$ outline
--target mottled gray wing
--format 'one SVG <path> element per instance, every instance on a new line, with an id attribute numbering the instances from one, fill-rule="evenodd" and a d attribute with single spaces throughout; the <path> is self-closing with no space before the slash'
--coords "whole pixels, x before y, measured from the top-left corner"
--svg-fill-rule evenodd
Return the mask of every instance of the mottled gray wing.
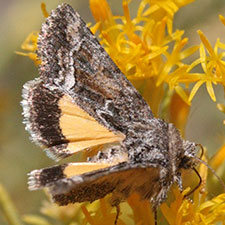
<path id="1" fill-rule="evenodd" d="M 82 108 L 109 128 L 121 129 L 126 126 L 126 122 L 132 123 L 132 121 L 143 121 L 153 116 L 149 107 L 137 91 L 121 72 L 105 51 L 96 38 L 87 27 L 77 12 L 74 11 L 70 5 L 63 4 L 53 11 L 51 15 L 42 26 L 38 46 L 38 55 L 42 62 L 40 69 L 40 74 L 41 78 L 47 85 L 54 86 L 70 94 L 80 106 Z"/>
<path id="2" fill-rule="evenodd" d="M 26 128 L 31 134 L 33 140 L 44 147 L 48 148 L 48 152 L 55 158 L 62 158 L 72 153 L 67 147 L 70 141 L 62 131 L 61 119 L 62 111 L 59 105 L 59 101 L 65 96 L 69 96 L 74 104 L 96 120 L 99 124 L 115 134 L 121 137 L 117 141 L 114 137 L 110 137 L 116 142 L 120 141 L 128 135 L 128 131 L 132 131 L 134 123 L 138 123 L 145 124 L 147 120 L 153 117 L 152 113 L 148 105 L 137 91 L 121 72 L 105 51 L 80 17 L 68 4 L 62 4 L 53 11 L 42 26 L 38 41 L 38 56 L 42 62 L 38 69 L 41 77 L 24 85 L 22 106 L 23 104 Z"/>
<path id="3" fill-rule="evenodd" d="M 60 205 L 66 205 L 70 203 L 89 201 L 91 202 L 104 197 L 109 193 L 113 193 L 112 198 L 112 205 L 116 205 L 120 202 L 128 198 L 131 194 L 135 192 L 139 193 L 142 199 L 154 199 L 160 192 L 161 187 L 159 182 L 160 176 L 159 169 L 156 164 L 150 164 L 146 165 L 140 164 L 131 164 L 127 162 L 123 162 L 118 164 L 101 169 L 95 170 L 77 175 L 77 167 L 76 163 L 72 163 L 34 171 L 30 173 L 29 182 L 29 189 L 34 190 L 47 187 L 55 202 Z M 84 162 L 83 167 L 87 166 Z"/>

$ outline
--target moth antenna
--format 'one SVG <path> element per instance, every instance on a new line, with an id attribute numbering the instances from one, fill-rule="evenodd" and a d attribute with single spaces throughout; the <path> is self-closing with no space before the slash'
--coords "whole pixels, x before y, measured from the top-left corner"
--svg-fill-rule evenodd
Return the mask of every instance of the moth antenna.
<path id="1" fill-rule="evenodd" d="M 185 198 L 190 195 L 196 190 L 199 188 L 202 182 L 202 179 L 198 171 L 194 168 L 193 169 L 193 170 L 197 175 L 199 179 L 199 181 L 198 185 L 195 185 L 197 186 L 190 191 L 190 192 L 185 195 L 184 194 L 184 198 Z"/>
<path id="2" fill-rule="evenodd" d="M 203 164 L 207 167 L 209 167 L 207 168 L 211 170 L 211 171 L 218 180 L 223 188 L 225 192 L 225 184 L 223 180 L 216 174 L 216 172 L 211 166 L 201 159 L 197 157 L 194 158 L 199 161 L 199 162 Z M 194 168 L 193 169 L 194 171 Z"/>
<path id="3" fill-rule="evenodd" d="M 201 154 L 199 158 L 202 159 L 202 158 L 204 154 L 204 147 L 200 144 L 196 144 L 196 146 L 199 146 L 201 150 Z"/>

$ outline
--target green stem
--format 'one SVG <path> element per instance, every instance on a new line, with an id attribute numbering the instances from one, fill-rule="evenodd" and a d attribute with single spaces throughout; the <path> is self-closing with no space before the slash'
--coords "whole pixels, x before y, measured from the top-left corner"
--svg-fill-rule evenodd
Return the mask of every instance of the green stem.
<path id="1" fill-rule="evenodd" d="M 23 225 L 19 218 L 19 215 L 14 205 L 7 192 L 1 184 L 0 185 L 0 209 L 3 213 L 7 220 L 10 225 Z"/>

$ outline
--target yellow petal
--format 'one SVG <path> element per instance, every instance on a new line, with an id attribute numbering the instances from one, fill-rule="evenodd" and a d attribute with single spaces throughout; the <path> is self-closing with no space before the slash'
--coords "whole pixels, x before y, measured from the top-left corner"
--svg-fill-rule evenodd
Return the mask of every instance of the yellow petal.
<path id="1" fill-rule="evenodd" d="M 187 72 L 191 71 L 192 69 L 201 63 L 201 59 L 199 58 L 197 59 L 191 63 L 188 67 Z"/>
<path id="2" fill-rule="evenodd" d="M 30 59 L 34 61 L 35 65 L 37 65 L 41 64 L 41 60 L 39 60 L 36 53 L 32 53 L 32 52 L 27 53 L 16 51 L 15 53 L 22 56 L 26 56 L 30 58 Z"/>
<path id="3" fill-rule="evenodd" d="M 207 73 L 206 60 L 206 53 L 204 47 L 204 46 L 201 42 L 200 46 L 200 50 L 199 48 L 200 52 L 200 61 L 202 68 L 205 73 Z"/>
<path id="4" fill-rule="evenodd" d="M 218 41 L 218 47 L 224 49 L 225 49 L 225 44 L 222 42 Z"/>
<path id="5" fill-rule="evenodd" d="M 41 9 L 43 14 L 45 18 L 49 17 L 49 14 L 46 9 L 46 4 L 42 2 L 41 5 Z"/>
<path id="6" fill-rule="evenodd" d="M 175 218 L 174 213 L 166 203 L 162 203 L 164 204 L 161 204 L 160 208 L 162 212 L 164 217 L 165 217 L 169 224 L 175 224 Z"/>
<path id="7" fill-rule="evenodd" d="M 198 170 L 201 177 L 202 181 L 200 188 L 197 190 L 202 193 L 203 192 L 205 191 L 207 178 L 208 176 L 208 167 L 203 164 L 200 164 L 199 168 Z M 204 150 L 204 155 L 202 156 L 202 160 L 206 162 L 207 162 L 207 158 L 206 157 L 205 151 Z"/>
<path id="8" fill-rule="evenodd" d="M 198 33 L 202 42 L 206 48 L 208 50 L 209 54 L 213 56 L 214 54 L 213 48 L 211 46 L 208 40 L 205 36 L 202 31 L 198 30 Z"/>
<path id="9" fill-rule="evenodd" d="M 155 42 L 154 43 L 154 44 L 159 45 L 163 44 L 163 42 L 165 38 L 165 33 L 166 29 L 165 31 L 167 21 L 167 17 L 164 17 L 161 21 L 157 23 L 154 30 L 152 31 L 156 33 L 157 33 Z"/>
<path id="10" fill-rule="evenodd" d="M 199 46 L 193 46 L 181 52 L 180 57 L 180 59 L 184 59 L 194 54 L 199 48 Z"/>
<path id="11" fill-rule="evenodd" d="M 219 15 L 219 17 L 222 23 L 225 25 L 225 17 L 224 17 L 221 15 Z"/>
<path id="12" fill-rule="evenodd" d="M 210 211 L 208 210 L 215 210 L 216 208 L 217 207 L 222 204 L 223 208 L 224 208 L 223 211 L 224 213 L 225 207 L 225 194 L 222 194 L 217 196 L 211 200 L 205 202 L 199 206 L 199 211 L 207 210 L 206 213 Z M 218 214 L 217 216 L 219 216 Z M 219 212 L 218 213 L 219 215 Z"/>
<path id="13" fill-rule="evenodd" d="M 112 19 L 112 13 L 110 8 L 106 0 L 91 0 L 89 1 L 90 7 L 92 14 L 97 22 L 100 21 L 102 22 L 107 21 L 111 21 Z"/>
<path id="14" fill-rule="evenodd" d="M 225 113 L 225 105 L 223 104 L 217 104 L 217 107 L 219 110 L 220 111 L 224 113 Z"/>
<path id="15" fill-rule="evenodd" d="M 157 4 L 162 8 L 172 17 L 174 16 L 175 12 L 177 12 L 178 8 L 176 4 L 174 2 L 170 1 L 158 1 Z"/>
<path id="16" fill-rule="evenodd" d="M 155 4 L 153 5 L 152 5 L 143 12 L 142 16 L 146 16 L 144 17 L 149 16 L 160 9 L 161 8 L 157 5 Z"/>
<path id="17" fill-rule="evenodd" d="M 147 200 L 141 200 L 139 195 L 135 193 L 128 198 L 128 203 L 132 209 L 133 211 L 133 219 L 135 223 L 136 224 L 140 223 L 141 224 L 154 224 L 154 218 L 149 201 Z M 139 222 L 141 221 L 142 223 Z"/>
<path id="18" fill-rule="evenodd" d="M 211 81 L 207 81 L 206 83 L 206 87 L 209 94 L 211 98 L 215 103 L 216 99 L 214 91 L 212 84 L 212 82 Z"/>
<path id="19" fill-rule="evenodd" d="M 197 82 L 192 89 L 188 99 L 189 102 L 191 102 L 194 96 L 200 87 L 205 81 L 203 80 L 201 80 Z"/>
<path id="20" fill-rule="evenodd" d="M 164 46 L 166 47 L 159 48 L 153 52 L 150 53 L 145 56 L 144 59 L 145 60 L 149 61 L 158 56 L 164 53 L 165 53 L 165 52 L 168 48 L 168 46 Z"/>
<path id="21" fill-rule="evenodd" d="M 91 214 L 90 214 L 85 206 L 86 205 L 82 205 L 81 207 L 82 211 L 85 216 L 85 219 L 92 225 L 98 225 L 91 216 Z"/>
<path id="22" fill-rule="evenodd" d="M 127 0 L 123 0 L 122 2 L 124 14 L 126 21 L 126 23 L 131 24 L 131 20 L 128 6 L 129 2 Z"/>
<path id="23" fill-rule="evenodd" d="M 27 223 L 27 224 L 40 225 L 51 225 L 50 221 L 49 223 L 48 220 L 43 217 L 35 215 L 23 215 L 23 221 Z"/>
<path id="24" fill-rule="evenodd" d="M 25 50 L 34 52 L 38 49 L 37 48 L 38 32 L 31 32 L 27 37 L 21 46 L 22 49 Z"/>
<path id="25" fill-rule="evenodd" d="M 191 100 L 190 102 L 187 95 L 187 94 L 181 87 L 177 85 L 175 88 L 175 90 L 179 96 L 183 99 L 183 101 L 189 105 L 190 105 Z"/>
<path id="26" fill-rule="evenodd" d="M 100 22 L 98 22 L 90 28 L 91 31 L 94 35 L 96 33 L 100 26 Z"/>

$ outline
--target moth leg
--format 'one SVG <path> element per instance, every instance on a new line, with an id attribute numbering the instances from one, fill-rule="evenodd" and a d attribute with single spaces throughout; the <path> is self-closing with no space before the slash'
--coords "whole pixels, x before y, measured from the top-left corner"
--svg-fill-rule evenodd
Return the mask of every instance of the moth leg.
<path id="1" fill-rule="evenodd" d="M 174 178 L 174 182 L 177 184 L 180 191 L 181 193 L 183 190 L 183 185 L 182 181 L 181 174 L 179 171 Z"/>
<path id="2" fill-rule="evenodd" d="M 121 144 L 122 145 L 107 146 L 100 151 L 94 156 L 90 157 L 88 157 L 87 161 L 90 162 L 95 162 L 100 163 L 98 162 L 105 163 L 111 163 L 116 164 L 120 162 L 128 161 L 128 156 L 126 148 Z"/>
<path id="3" fill-rule="evenodd" d="M 167 197 L 167 193 L 171 185 L 170 179 L 167 179 L 171 176 L 167 173 L 169 173 L 167 169 L 163 167 L 161 167 L 160 170 L 160 190 L 157 195 L 156 195 L 154 199 L 150 199 L 152 206 L 152 211 L 154 214 L 154 224 L 157 225 L 157 210 L 159 206 L 162 202 L 164 202 Z M 181 180 L 181 176 L 178 175 L 177 177 L 178 177 L 177 181 L 179 181 Z M 181 182 L 181 188 L 182 186 L 182 180 Z M 178 185 L 179 187 L 179 184 Z"/>
<path id="4" fill-rule="evenodd" d="M 154 224 L 157 225 L 157 210 L 154 210 Z"/>
<path id="5" fill-rule="evenodd" d="M 116 208 L 116 217 L 114 223 L 116 225 L 117 225 L 118 220 L 120 212 L 120 208 L 119 204 L 115 206 Z"/>
<path id="6" fill-rule="evenodd" d="M 165 201 L 167 197 L 168 190 L 169 190 L 172 183 L 171 182 L 170 176 L 169 172 L 167 168 L 161 167 L 160 170 L 160 182 L 159 180 L 160 186 L 158 192 L 153 196 L 150 199 L 152 205 L 152 209 L 154 213 L 155 212 L 161 203 Z"/>

